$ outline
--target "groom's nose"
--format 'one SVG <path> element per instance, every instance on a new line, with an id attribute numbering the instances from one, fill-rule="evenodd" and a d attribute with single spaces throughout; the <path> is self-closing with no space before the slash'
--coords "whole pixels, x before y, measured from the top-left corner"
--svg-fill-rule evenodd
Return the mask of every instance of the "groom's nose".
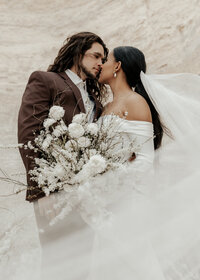
<path id="1" fill-rule="evenodd" d="M 102 60 L 102 58 L 99 58 L 97 63 L 99 67 L 101 67 L 103 63 Z"/>

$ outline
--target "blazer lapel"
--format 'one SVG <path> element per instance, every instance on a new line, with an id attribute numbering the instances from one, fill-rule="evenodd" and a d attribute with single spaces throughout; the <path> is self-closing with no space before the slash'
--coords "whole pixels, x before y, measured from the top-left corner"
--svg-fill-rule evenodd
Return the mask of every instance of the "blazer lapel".
<path id="1" fill-rule="evenodd" d="M 85 107 L 83 101 L 80 91 L 78 88 L 71 80 L 65 72 L 60 72 L 62 73 L 58 73 L 65 81 L 72 90 L 75 97 L 77 101 L 77 105 L 79 108 L 81 112 L 86 113 Z M 94 121 L 98 119 L 100 116 L 102 112 L 102 106 L 98 99 L 97 99 L 96 95 L 92 95 L 93 98 L 95 103 L 95 108 Z"/>
<path id="2" fill-rule="evenodd" d="M 86 113 L 85 108 L 81 94 L 79 89 L 78 88 L 71 80 L 65 72 L 60 72 L 62 73 L 56 73 L 59 75 L 63 78 L 64 78 L 65 81 L 72 90 L 73 93 L 77 101 L 77 105 L 82 113 Z"/>

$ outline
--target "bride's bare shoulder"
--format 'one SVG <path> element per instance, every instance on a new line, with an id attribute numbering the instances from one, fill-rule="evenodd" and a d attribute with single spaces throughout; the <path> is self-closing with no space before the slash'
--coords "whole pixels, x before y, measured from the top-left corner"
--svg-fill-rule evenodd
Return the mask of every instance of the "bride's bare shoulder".
<path id="1" fill-rule="evenodd" d="M 129 98 L 127 98 L 126 102 L 126 106 L 128 114 L 126 119 L 130 120 L 134 120 L 143 121 L 152 122 L 152 118 L 150 109 L 148 104 L 146 100 L 139 94 L 135 92 L 132 93 Z"/>

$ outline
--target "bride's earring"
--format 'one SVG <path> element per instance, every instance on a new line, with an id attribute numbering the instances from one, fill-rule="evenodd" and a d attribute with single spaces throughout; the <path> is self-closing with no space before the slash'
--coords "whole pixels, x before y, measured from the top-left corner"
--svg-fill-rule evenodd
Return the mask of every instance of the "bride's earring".
<path id="1" fill-rule="evenodd" d="M 115 79 L 117 75 L 115 71 L 113 75 L 114 77 Z"/>

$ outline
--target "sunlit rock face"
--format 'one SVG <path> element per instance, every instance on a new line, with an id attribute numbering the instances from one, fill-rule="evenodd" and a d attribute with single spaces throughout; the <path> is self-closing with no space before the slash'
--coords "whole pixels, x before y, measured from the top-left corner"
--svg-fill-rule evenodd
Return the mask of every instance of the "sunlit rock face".
<path id="1" fill-rule="evenodd" d="M 64 0 L 41 0 L 5 1 L 1 1 L 1 7 L 0 11 L 1 15 L 0 23 L 1 31 L 1 72 L 4 72 L 3 76 L 6 77 L 7 72 L 14 74 L 13 81 L 23 82 L 23 78 L 27 77 L 31 71 L 39 68 L 46 69 L 49 64 L 54 58 L 64 39 L 71 34 L 79 31 L 88 30 L 101 35 L 110 48 L 119 45 L 133 45 L 143 50 L 146 55 L 149 71 L 158 72 L 199 72 L 198 53 L 200 50 L 200 6 L 198 0 L 184 0 L 186 1 L 174 0 L 161 1 L 155 0 L 122 0 L 112 1 L 104 0 L 100 1 Z"/>
<path id="2" fill-rule="evenodd" d="M 80 31 L 91 31 L 97 33 L 103 38 L 110 50 L 115 46 L 124 45 L 132 45 L 142 50 L 146 56 L 148 73 L 155 73 L 186 72 L 200 73 L 199 59 L 200 49 L 200 9 L 199 0 L 169 0 L 165 1 L 153 0 L 121 0 L 113 1 L 103 0 L 99 1 L 79 0 L 37 0 L 11 1 L 1 0 L 0 7 L 0 28 L 1 32 L 0 57 L 0 94 L 0 114 L 1 126 L 0 135 L 3 142 L 16 142 L 17 116 L 22 95 L 30 73 L 35 70 L 45 70 L 53 61 L 64 40 L 69 36 Z"/>
<path id="3" fill-rule="evenodd" d="M 0 114 L 1 126 L 0 135 L 2 143 L 15 143 L 17 130 L 17 116 L 23 92 L 29 76 L 34 70 L 45 70 L 52 63 L 64 41 L 68 36 L 81 31 L 91 31 L 100 35 L 106 43 L 110 50 L 116 46 L 123 45 L 132 45 L 142 50 L 146 56 L 148 73 L 192 72 L 200 74 L 199 58 L 200 52 L 200 9 L 199 0 L 169 0 L 165 1 L 153 0 L 121 0 L 113 1 L 103 0 L 99 1 L 79 0 L 36 0 L 12 1 L 0 0 L 0 34 L 1 38 L 0 51 Z"/>
<path id="4" fill-rule="evenodd" d="M 186 72 L 200 73 L 199 59 L 200 51 L 200 9 L 199 0 L 168 0 L 164 1 L 156 0 L 119 0 L 113 1 L 103 0 L 99 1 L 83 0 L 32 0 L 16 1 L 0 0 L 0 7 L 0 120 L 1 124 L 0 135 L 0 144 L 17 143 L 17 116 L 23 92 L 29 76 L 33 70 L 46 70 L 48 65 L 52 63 L 63 42 L 68 36 L 80 31 L 91 31 L 100 35 L 107 44 L 110 50 L 115 46 L 124 45 L 131 45 L 139 48 L 145 53 L 148 66 L 148 73 L 155 73 Z M 31 267 L 35 269 L 38 258 L 39 243 L 36 230 L 35 221 L 32 205 L 24 202 L 25 193 L 18 196 L 1 197 L 0 232 L 1 238 L 7 231 L 10 236 L 10 246 L 15 246 L 15 258 L 9 254 L 10 264 L 20 260 L 26 257 L 27 252 L 31 252 L 34 260 Z M 17 150 L 0 150 L 0 165 L 11 175 L 25 172 Z M 14 186 L 0 182 L 1 194 L 7 194 L 12 192 Z M 21 279 L 27 279 L 28 277 L 23 278 L 21 274 Z M 13 267 L 9 266 L 9 271 Z"/>

